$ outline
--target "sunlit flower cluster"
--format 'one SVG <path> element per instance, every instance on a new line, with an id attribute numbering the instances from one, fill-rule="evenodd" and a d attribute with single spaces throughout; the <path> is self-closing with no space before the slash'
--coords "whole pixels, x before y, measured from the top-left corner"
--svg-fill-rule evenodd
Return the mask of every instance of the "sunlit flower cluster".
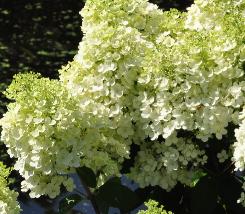
<path id="1" fill-rule="evenodd" d="M 8 178 L 10 171 L 9 169 L 4 166 L 2 162 L 0 162 L 0 213 L 3 214 L 16 214 L 20 213 L 20 207 L 17 201 L 17 199 L 18 193 L 14 191 L 9 189 L 8 184 L 7 178 Z"/>
<path id="2" fill-rule="evenodd" d="M 190 186 L 194 175 L 207 160 L 207 155 L 193 140 L 206 142 L 212 138 L 222 139 L 227 133 L 227 124 L 232 123 L 241 127 L 236 131 L 237 141 L 234 146 L 234 159 L 237 169 L 243 170 L 245 163 L 245 139 L 244 134 L 245 122 L 240 113 L 245 103 L 244 63 L 245 59 L 245 5 L 244 1 L 198 0 L 184 13 L 174 10 L 164 12 L 146 0 L 87 0 L 81 13 L 83 20 L 82 28 L 84 35 L 74 60 L 60 70 L 60 80 L 50 80 L 34 74 L 17 75 L 7 91 L 7 97 L 15 101 L 8 106 L 8 111 L 0 122 L 3 129 L 1 138 L 8 147 L 8 153 L 17 159 L 15 167 L 25 179 L 22 184 L 23 191 L 31 190 L 31 197 L 38 197 L 44 194 L 54 197 L 60 193 L 60 186 L 64 185 L 70 192 L 73 188 L 73 182 L 69 175 L 77 168 L 84 165 L 99 173 L 101 182 L 112 175 L 119 175 L 124 158 L 130 158 L 130 144 L 137 144 L 140 148 L 129 176 L 138 182 L 140 186 L 158 185 L 169 191 L 179 182 Z M 196 138 L 179 137 L 179 131 L 191 132 Z M 222 150 L 217 156 L 220 162 L 224 162 L 229 156 Z"/>
<path id="3" fill-rule="evenodd" d="M 175 25 L 166 24 L 164 32 L 160 33 L 156 40 L 155 44 L 160 55 L 161 59 L 160 69 L 157 64 L 157 68 L 152 72 L 148 72 L 147 77 L 142 81 L 138 81 L 145 89 L 141 89 L 137 98 L 140 105 L 141 117 L 138 118 L 145 134 L 150 136 L 152 140 L 156 139 L 162 135 L 165 139 L 175 130 L 181 129 L 193 131 L 198 138 L 205 142 L 214 135 L 220 140 L 227 132 L 226 128 L 229 122 L 237 123 L 237 113 L 244 104 L 245 99 L 244 94 L 245 86 L 243 65 L 245 51 L 244 36 L 244 27 L 245 19 L 241 17 L 241 14 L 239 5 L 230 5 L 231 0 L 226 3 L 221 3 L 224 1 L 207 1 L 201 4 L 198 0 L 188 11 L 186 14 L 180 14 L 174 11 L 170 14 Z M 204 23 L 217 23 L 212 27 L 200 29 L 191 28 L 192 24 L 188 24 L 190 19 L 198 19 L 198 13 L 192 10 L 197 7 L 208 21 L 205 18 L 200 25 L 204 27 Z M 162 16 L 170 16 L 167 13 Z"/>
<path id="4" fill-rule="evenodd" d="M 173 214 L 170 210 L 169 212 L 167 211 L 166 211 L 162 205 L 160 206 L 157 204 L 159 203 L 153 200 L 150 200 L 144 204 L 147 206 L 147 210 L 141 210 L 136 214 Z"/>
<path id="5" fill-rule="evenodd" d="M 119 173 L 118 165 L 122 162 L 123 157 L 128 157 L 127 141 L 115 133 L 111 127 L 108 128 L 104 126 L 104 122 L 100 118 L 96 118 L 85 112 L 80 111 L 78 104 L 62 85 L 58 80 L 51 80 L 32 74 L 17 75 L 7 91 L 7 97 L 17 101 L 8 105 L 8 111 L 1 121 L 3 129 L 2 134 L 2 140 L 7 144 L 9 156 L 18 158 L 14 168 L 26 179 L 22 183 L 22 190 L 25 191 L 31 190 L 30 197 L 37 197 L 46 194 L 53 198 L 60 194 L 60 185 L 63 184 L 71 192 L 74 186 L 72 179 L 66 175 L 75 171 L 73 170 L 83 165 L 90 167 L 96 171 L 102 171 L 105 176 L 115 175 Z"/>

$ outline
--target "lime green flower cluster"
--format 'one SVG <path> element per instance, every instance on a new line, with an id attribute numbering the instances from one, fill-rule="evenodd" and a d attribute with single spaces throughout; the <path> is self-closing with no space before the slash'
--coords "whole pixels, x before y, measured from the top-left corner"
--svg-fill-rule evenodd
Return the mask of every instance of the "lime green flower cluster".
<path id="1" fill-rule="evenodd" d="M 62 184 L 66 187 L 68 191 L 72 191 L 74 186 L 72 179 L 66 175 L 75 171 L 74 169 L 83 165 L 90 167 L 96 171 L 103 171 L 105 176 L 117 175 L 119 172 L 119 165 L 122 161 L 124 157 L 128 157 L 127 141 L 113 131 L 114 129 L 98 117 L 94 117 L 92 113 L 88 112 L 84 112 L 79 108 L 78 103 L 62 85 L 60 81 L 40 77 L 39 74 L 25 74 L 17 75 L 7 91 L 7 97 L 16 101 L 8 106 L 8 111 L 4 116 L 1 121 L 3 129 L 1 138 L 7 144 L 9 156 L 17 158 L 15 168 L 25 179 L 22 183 L 22 191 L 26 191 L 31 190 L 30 197 L 37 197 L 46 194 L 53 198 L 60 194 L 60 185 Z"/>
<path id="2" fill-rule="evenodd" d="M 0 213 L 3 214 L 16 214 L 20 213 L 20 207 L 17 201 L 17 199 L 18 193 L 14 191 L 9 189 L 7 185 L 8 185 L 7 179 L 9 175 L 10 171 L 10 169 L 6 168 L 2 162 L 0 162 Z"/>
<path id="3" fill-rule="evenodd" d="M 25 179 L 22 184 L 23 191 L 31 190 L 31 197 L 38 197 L 44 194 L 54 197 L 59 194 L 61 185 L 65 186 L 69 191 L 73 189 L 73 181 L 67 176 L 77 168 L 84 165 L 101 174 L 100 183 L 112 175 L 119 175 L 123 160 L 130 157 L 130 144 L 137 143 L 141 149 L 129 176 L 142 186 L 158 185 L 167 190 L 173 188 L 178 181 L 189 186 L 197 169 L 207 161 L 207 157 L 203 151 L 195 145 L 191 139 L 177 137 L 179 130 L 191 131 L 196 137 L 205 142 L 214 136 L 220 140 L 227 132 L 228 123 L 241 124 L 240 129 L 236 131 L 237 142 L 233 157 L 239 170 L 245 165 L 243 147 L 244 141 L 242 119 L 239 115 L 245 103 L 244 63 L 245 59 L 245 3 L 241 0 L 209 0 L 205 1 L 197 0 L 187 11 L 182 13 L 175 10 L 164 12 L 146 0 L 88 0 L 81 13 L 83 20 L 82 28 L 84 35 L 74 60 L 60 70 L 60 80 L 50 80 L 35 74 L 27 74 L 17 75 L 7 91 L 7 97 L 15 101 L 8 106 L 8 111 L 1 120 L 2 132 L 2 139 L 8 147 L 8 153 L 17 159 L 15 167 Z"/>
<path id="4" fill-rule="evenodd" d="M 15 75 L 14 80 L 7 90 L 6 96 L 10 99 L 17 101 L 12 103 L 8 107 L 8 111 L 4 116 L 1 121 L 3 129 L 1 138 L 7 145 L 10 156 L 18 159 L 14 167 L 25 179 L 22 183 L 22 190 L 25 191 L 31 189 L 31 197 L 37 197 L 43 194 L 49 194 L 50 198 L 59 194 L 59 186 L 62 184 L 71 186 L 66 174 L 70 172 L 70 167 L 80 166 L 80 160 L 75 153 L 80 149 L 81 145 L 80 141 L 79 116 L 78 112 L 74 110 L 75 101 L 69 97 L 68 92 L 64 89 L 59 81 L 42 78 L 37 74 L 29 74 Z"/>
<path id="5" fill-rule="evenodd" d="M 137 213 L 140 214 L 173 214 L 172 212 L 164 210 L 164 208 L 161 204 L 160 208 L 158 205 L 158 202 L 157 202 L 153 200 L 150 200 L 144 204 L 147 206 L 147 210 L 143 211 L 145 210 L 141 210 Z"/>

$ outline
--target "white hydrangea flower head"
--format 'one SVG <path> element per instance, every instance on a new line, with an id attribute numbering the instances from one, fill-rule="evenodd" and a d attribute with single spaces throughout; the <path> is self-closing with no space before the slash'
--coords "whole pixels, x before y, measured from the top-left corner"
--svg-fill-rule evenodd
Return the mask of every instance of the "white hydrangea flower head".
<path id="1" fill-rule="evenodd" d="M 15 77 L 14 81 L 7 90 L 7 97 L 16 101 L 8 106 L 8 111 L 1 120 L 2 132 L 1 138 L 5 143 L 8 148 L 8 152 L 11 157 L 18 158 L 14 168 L 26 179 L 22 182 L 24 191 L 31 189 L 31 196 L 36 197 L 48 192 L 44 192 L 50 190 L 43 187 L 51 182 L 54 188 L 59 188 L 60 184 L 68 179 L 65 175 L 70 172 L 72 168 L 80 166 L 80 160 L 77 153 L 81 150 L 80 135 L 80 125 L 78 120 L 79 116 L 79 112 L 74 110 L 74 101 L 70 98 L 67 92 L 58 81 L 42 78 L 38 75 L 30 74 L 23 74 Z M 58 176 L 60 180 L 55 182 L 52 181 L 53 176 Z M 54 192 L 59 194 L 58 190 Z M 38 192 L 34 191 L 38 188 Z"/>
<path id="2" fill-rule="evenodd" d="M 140 187 L 153 186 L 157 185 L 168 191 L 169 191 L 176 185 L 178 181 L 186 185 L 190 186 L 195 172 L 198 166 L 206 164 L 207 158 L 204 151 L 199 149 L 197 145 L 196 147 L 191 140 L 177 137 L 175 132 L 165 140 L 165 142 L 149 142 L 142 145 L 137 157 L 136 158 L 136 162 L 129 175 L 129 177 L 139 183 Z"/>
<path id="3" fill-rule="evenodd" d="M 17 160 L 15 167 L 25 179 L 22 183 L 22 190 L 25 191 L 31 190 L 30 197 L 37 197 L 46 194 L 53 198 L 59 195 L 61 183 L 71 192 L 74 186 L 67 174 L 74 172 L 75 168 L 85 165 L 91 168 L 95 171 L 100 171 L 107 176 L 118 175 L 120 167 L 120 163 L 129 156 L 127 139 L 124 139 L 110 128 L 106 130 L 105 122 L 100 118 L 96 118 L 89 112 L 80 111 L 79 104 L 68 92 L 59 81 L 42 78 L 38 75 L 30 74 L 23 74 L 15 77 L 15 81 L 9 86 L 7 96 L 16 101 L 8 106 L 8 111 L 1 120 L 1 125 L 3 129 L 1 138 L 7 146 L 9 155 L 18 159 Z M 31 95 L 32 99 L 28 99 Z"/>
<path id="4" fill-rule="evenodd" d="M 165 139 L 175 130 L 182 129 L 195 132 L 197 137 L 204 141 L 206 141 L 214 135 L 220 140 L 227 132 L 226 128 L 230 122 L 237 123 L 236 118 L 237 113 L 244 104 L 245 99 L 244 92 L 244 71 L 243 69 L 245 46 L 243 42 L 244 39 L 245 19 L 240 16 L 244 4 L 238 4 L 234 5 L 231 1 L 209 1 L 198 1 L 191 7 L 187 13 L 180 13 L 174 10 L 164 13 L 165 20 L 169 23 L 173 20 L 173 25 L 164 23 L 165 29 L 156 37 L 155 44 L 161 57 L 161 65 L 155 69 L 155 72 L 150 72 L 146 76 L 155 76 L 146 81 L 138 80 L 139 85 L 141 85 L 137 103 L 141 103 L 140 113 L 141 117 L 137 114 L 140 129 L 153 140 L 162 135 Z M 211 21 L 198 23 L 202 28 L 194 29 L 190 29 L 186 27 L 186 23 L 191 15 L 192 7 L 197 8 L 203 16 Z M 216 23 L 215 26 L 221 26 L 217 28 L 210 26 L 207 31 L 205 23 Z M 197 18 L 199 14 L 194 11 L 193 16 Z"/>

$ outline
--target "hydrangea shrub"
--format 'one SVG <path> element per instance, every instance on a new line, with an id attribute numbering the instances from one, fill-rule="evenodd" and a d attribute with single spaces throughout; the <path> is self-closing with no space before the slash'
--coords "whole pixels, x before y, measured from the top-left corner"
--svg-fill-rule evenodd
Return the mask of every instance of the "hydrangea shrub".
<path id="1" fill-rule="evenodd" d="M 231 147 L 231 155 L 222 149 L 216 156 L 221 163 L 231 157 L 237 170 L 244 170 L 245 160 L 245 124 L 244 120 L 245 90 L 244 68 L 245 54 L 245 2 L 241 0 L 209 0 L 205 1 L 197 0 L 185 13 L 176 10 L 164 11 L 146 0 L 88 0 L 81 12 L 83 19 L 82 29 L 84 36 L 74 60 L 60 70 L 60 80 L 50 80 L 33 73 L 17 75 L 5 94 L 14 101 L 8 107 L 8 111 L 1 120 L 2 132 L 1 139 L 7 144 L 9 156 L 17 158 L 15 167 L 25 179 L 22 183 L 23 191 L 31 190 L 30 197 L 48 195 L 52 198 L 60 194 L 60 186 L 64 185 L 69 192 L 75 187 L 69 175 L 78 168 L 84 166 L 91 168 L 94 172 L 99 174 L 99 185 L 103 183 L 112 175 L 119 176 L 124 160 L 130 158 L 130 146 L 135 143 L 140 149 L 128 175 L 142 187 L 149 186 L 159 186 L 169 191 L 179 182 L 190 187 L 196 174 L 201 172 L 209 157 L 205 149 L 211 139 L 221 140 L 227 135 L 229 123 L 239 127 L 235 131 L 236 142 Z M 240 202 L 245 204 L 245 196 L 242 192 Z"/>

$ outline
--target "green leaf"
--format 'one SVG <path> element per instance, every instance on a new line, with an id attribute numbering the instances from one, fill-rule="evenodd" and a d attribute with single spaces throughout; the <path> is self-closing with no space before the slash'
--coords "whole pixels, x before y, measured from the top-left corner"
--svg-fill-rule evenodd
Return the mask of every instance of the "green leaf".
<path id="1" fill-rule="evenodd" d="M 71 194 L 64 198 L 59 202 L 59 214 L 67 214 L 68 210 L 69 211 L 83 199 L 80 195 L 76 194 Z"/>
<path id="2" fill-rule="evenodd" d="M 113 178 L 108 181 L 102 186 L 100 187 L 96 193 L 96 200 L 98 201 L 102 200 L 109 206 L 110 206 L 118 208 L 123 212 L 127 212 L 132 210 L 140 205 L 140 201 L 137 194 L 125 186 L 120 183 L 120 179 L 118 178 Z"/>
<path id="3" fill-rule="evenodd" d="M 201 178 L 207 175 L 208 174 L 202 171 L 198 171 L 196 172 L 195 172 L 192 178 L 192 181 L 191 186 L 194 187 L 195 187 L 197 183 L 198 183 Z"/>
<path id="4" fill-rule="evenodd" d="M 217 205 L 217 198 L 216 183 L 214 179 L 210 178 L 207 176 L 203 177 L 202 177 L 193 189 L 191 195 L 191 208 L 192 214 L 212 214 Z"/>
<path id="5" fill-rule="evenodd" d="M 82 167 L 78 169 L 77 168 L 77 173 L 80 178 L 84 184 L 90 187 L 95 188 L 97 183 L 96 179 L 96 175 L 95 174 L 90 168 L 84 166 Z"/>

